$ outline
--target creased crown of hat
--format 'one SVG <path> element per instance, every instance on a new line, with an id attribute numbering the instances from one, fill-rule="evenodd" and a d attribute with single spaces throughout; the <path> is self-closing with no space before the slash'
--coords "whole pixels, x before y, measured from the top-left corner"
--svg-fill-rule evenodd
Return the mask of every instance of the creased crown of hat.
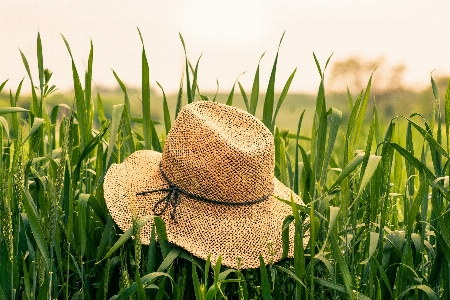
<path id="1" fill-rule="evenodd" d="M 282 227 L 284 218 L 291 213 L 291 207 L 276 198 L 290 199 L 292 193 L 296 203 L 302 204 L 301 200 L 288 188 L 274 178 L 274 146 L 272 133 L 256 118 L 241 109 L 212 102 L 195 102 L 184 107 L 180 112 L 167 137 L 162 154 L 157 152 L 148 150 L 138 151 L 129 156 L 122 164 L 112 164 L 105 177 L 104 186 L 105 200 L 111 215 L 122 230 L 126 230 L 132 226 L 132 216 L 140 217 L 151 215 L 159 215 L 165 220 L 168 240 L 205 260 L 209 255 L 213 264 L 221 254 L 223 264 L 230 267 L 254 268 L 259 266 L 259 254 L 267 261 L 279 261 L 282 257 Z M 152 220 L 141 229 L 141 241 L 145 244 L 149 243 Z M 292 257 L 293 239 L 293 226 L 290 226 L 290 250 L 288 256 Z"/>

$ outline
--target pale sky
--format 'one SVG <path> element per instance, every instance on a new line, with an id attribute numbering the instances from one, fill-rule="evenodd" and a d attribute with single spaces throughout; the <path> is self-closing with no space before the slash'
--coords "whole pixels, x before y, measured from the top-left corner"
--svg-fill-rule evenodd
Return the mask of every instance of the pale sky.
<path id="1" fill-rule="evenodd" d="M 389 64 L 406 64 L 405 83 L 412 87 L 428 87 L 430 74 L 435 69 L 435 76 L 450 74 L 450 1 L 262 1 L 217 1 L 204 1 L 2 1 L 0 8 L 0 83 L 9 78 L 7 89 L 15 90 L 19 82 L 26 74 L 18 48 L 22 50 L 27 57 L 36 82 L 37 80 L 36 38 L 39 30 L 43 42 L 44 66 L 54 72 L 52 80 L 61 90 L 70 90 L 72 86 L 71 61 L 60 34 L 64 35 L 69 42 L 79 73 L 83 75 L 89 52 L 90 38 L 94 45 L 94 60 L 93 79 L 98 85 L 117 86 L 111 70 L 112 68 L 128 86 L 140 86 L 141 77 L 141 44 L 136 27 L 140 28 L 143 35 L 150 67 L 151 85 L 157 90 L 156 80 L 162 85 L 168 94 L 177 90 L 184 65 L 184 54 L 178 33 L 183 35 L 190 61 L 194 64 L 202 52 L 199 68 L 199 86 L 202 91 L 215 91 L 218 78 L 221 92 L 229 92 L 238 74 L 247 71 L 239 79 L 245 89 L 250 90 L 253 78 L 260 56 L 266 52 L 261 62 L 261 91 L 265 90 L 282 32 L 286 31 L 280 50 L 277 73 L 276 89 L 280 92 L 293 69 L 298 69 L 291 87 L 291 92 L 316 92 L 320 78 L 313 59 L 313 51 L 323 66 L 330 53 L 334 54 L 331 62 L 355 55 L 371 58 L 385 56 Z M 25 80 L 24 90 L 30 90 L 29 81 Z"/>

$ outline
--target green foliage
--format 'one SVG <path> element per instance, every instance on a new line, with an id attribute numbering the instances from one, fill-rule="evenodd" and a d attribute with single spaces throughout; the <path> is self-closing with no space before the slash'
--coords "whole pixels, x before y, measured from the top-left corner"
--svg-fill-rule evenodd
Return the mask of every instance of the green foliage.
<path id="1" fill-rule="evenodd" d="M 361 299 L 450 299 L 449 267 L 450 260 L 449 175 L 450 81 L 446 91 L 442 118 L 438 84 L 431 78 L 433 113 L 429 121 L 416 113 L 391 119 L 382 138 L 377 108 L 373 106 L 370 124 L 366 124 L 366 111 L 370 105 L 371 76 L 366 87 L 355 100 L 348 89 L 349 114 L 327 106 L 324 78 L 327 61 L 323 70 L 314 54 L 321 81 L 314 111 L 300 113 L 295 133 L 276 127 L 276 120 L 296 72 L 294 68 L 276 104 L 274 89 L 279 50 L 275 57 L 262 109 L 258 110 L 260 66 L 258 62 L 249 97 L 237 78 L 225 101 L 230 105 L 238 105 L 234 91 L 237 82 L 246 110 L 261 119 L 274 134 L 275 150 L 275 176 L 303 199 L 306 205 L 296 205 L 292 199 L 279 199 L 292 207 L 292 214 L 285 218 L 282 230 L 284 260 L 274 264 L 260 258 L 260 268 L 245 270 L 225 268 L 219 259 L 214 266 L 169 243 L 164 222 L 160 217 L 133 218 L 133 227 L 123 233 L 118 229 L 107 210 L 103 195 L 102 179 L 111 163 L 120 163 L 133 152 L 140 149 L 162 150 L 173 120 L 183 106 L 183 94 L 187 91 L 187 103 L 208 99 L 199 92 L 197 79 L 200 57 L 193 68 L 188 59 L 184 39 L 179 35 L 185 52 L 185 69 L 172 113 L 162 86 L 163 131 L 159 132 L 150 112 L 150 73 L 142 36 L 139 32 L 142 44 L 142 117 L 134 115 L 126 86 L 113 70 L 114 75 L 123 94 L 123 102 L 112 106 L 112 113 L 105 114 L 102 98 L 97 90 L 95 112 L 92 96 L 93 45 L 91 41 L 83 88 L 68 42 L 63 39 L 70 56 L 74 86 L 73 105 L 59 104 L 49 107 L 45 100 L 57 88 L 50 84 L 51 72 L 44 68 L 44 50 L 39 33 L 37 38 L 38 84 L 34 84 L 30 67 L 24 53 L 19 52 L 32 87 L 30 107 L 20 99 L 23 79 L 14 93 L 9 91 L 9 106 L 0 108 L 0 138 L 1 142 L 0 175 L 0 299 L 111 299 L 217 299 L 321 299 L 338 298 Z M 139 230 L 150 219 L 154 220 L 149 246 L 140 245 Z M 310 134 L 302 135 L 306 114 L 314 116 Z M 289 248 L 289 224 L 294 224 L 294 250 Z M 304 236 L 309 236 L 308 245 L 303 244 Z M 6 80 L 0 84 L 0 92 L 6 85 Z M 294 258 L 286 258 L 291 249 Z"/>

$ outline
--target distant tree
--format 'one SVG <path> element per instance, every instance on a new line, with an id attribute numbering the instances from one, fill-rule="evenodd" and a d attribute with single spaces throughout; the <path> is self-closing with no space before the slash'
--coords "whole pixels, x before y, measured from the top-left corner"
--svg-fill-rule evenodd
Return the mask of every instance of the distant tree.
<path id="1" fill-rule="evenodd" d="M 354 94 L 365 88 L 371 73 L 376 69 L 373 76 L 371 92 L 374 94 L 384 94 L 403 89 L 403 76 L 406 68 L 404 64 L 398 64 L 393 66 L 388 64 L 384 56 L 372 59 L 363 58 L 359 56 L 353 56 L 342 60 L 337 61 L 332 64 L 331 71 L 328 76 L 327 87 L 331 90 L 337 92 L 345 92 L 347 87 L 351 90 L 349 91 Z"/>

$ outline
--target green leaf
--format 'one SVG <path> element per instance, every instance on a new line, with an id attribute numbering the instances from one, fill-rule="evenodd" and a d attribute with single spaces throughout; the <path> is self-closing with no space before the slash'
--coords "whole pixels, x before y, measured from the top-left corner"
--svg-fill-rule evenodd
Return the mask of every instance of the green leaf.
<path id="1" fill-rule="evenodd" d="M 0 84 L 0 93 L 8 81 L 10 79 L 5 80 L 3 83 Z"/>
<path id="2" fill-rule="evenodd" d="M 161 251 L 164 259 L 168 255 L 170 251 L 170 247 L 167 236 L 166 227 L 163 219 L 159 217 L 154 217 L 154 222 L 160 245 Z"/>
<path id="3" fill-rule="evenodd" d="M 179 89 L 177 99 L 175 115 L 175 119 L 177 118 L 178 114 L 180 111 L 182 107 L 183 88 L 184 81 L 183 78 L 184 77 L 183 74 L 184 74 L 183 72 L 180 81 Z"/>
<path id="4" fill-rule="evenodd" d="M 272 123 L 272 127 L 276 126 L 275 125 L 275 121 L 278 114 L 279 110 L 285 99 L 289 90 L 291 83 L 294 77 L 297 70 L 297 68 L 296 67 L 285 84 L 279 99 L 277 105 L 273 118 Z"/>
<path id="5" fill-rule="evenodd" d="M 19 49 L 22 59 L 24 65 L 26 69 L 28 75 L 30 79 L 31 84 L 32 100 L 32 108 L 31 110 L 36 116 L 41 117 L 39 110 L 40 105 L 37 98 L 34 84 L 32 78 L 31 73 L 28 62 L 25 56 L 20 49 Z"/>
<path id="6" fill-rule="evenodd" d="M 9 135 L 9 128 L 7 120 L 3 117 L 0 116 L 0 124 L 4 130 L 6 134 L 6 135 L 8 142 L 10 138 Z M 2 130 L 0 127 L 0 131 Z M 1 166 L 1 161 L 0 164 Z M 0 169 L 1 171 L 1 167 Z M 1 133 L 2 135 L 2 132 Z"/>
<path id="7" fill-rule="evenodd" d="M 436 176 L 420 161 L 399 145 L 392 142 L 388 144 L 393 147 L 396 150 L 404 157 L 418 170 L 424 172 L 429 182 L 429 185 L 438 188 L 441 193 L 448 199 L 450 199 L 450 195 L 446 188 L 439 182 L 435 181 L 436 180 Z"/>
<path id="8" fill-rule="evenodd" d="M 275 86 L 275 82 L 276 72 L 278 57 L 279 49 L 284 36 L 284 32 L 281 38 L 277 52 L 274 63 L 272 69 L 265 97 L 263 109 L 263 116 L 262 121 L 267 128 L 273 133 L 274 128 L 272 125 L 273 110 L 274 102 L 275 90 L 274 92 Z"/>
<path id="9" fill-rule="evenodd" d="M 201 300 L 205 298 L 204 297 L 205 295 L 203 293 L 204 287 L 200 284 L 196 268 L 197 268 L 194 262 L 192 262 L 192 276 L 194 288 L 195 295 L 197 300 Z"/>
<path id="10" fill-rule="evenodd" d="M 298 123 L 296 137 L 295 136 L 296 140 L 295 146 L 296 144 L 295 151 L 295 158 L 294 177 L 294 192 L 298 195 L 300 191 L 299 188 L 300 173 L 299 170 L 299 146 L 300 132 L 305 111 L 304 109 L 298 121 Z"/>
<path id="11" fill-rule="evenodd" d="M 147 300 L 146 292 L 145 291 L 141 281 L 140 275 L 138 269 L 135 273 L 135 281 L 137 292 L 137 299 L 140 300 Z"/>
<path id="12" fill-rule="evenodd" d="M 246 107 L 247 112 L 251 111 L 250 110 L 250 108 L 247 95 L 245 92 L 245 91 L 240 82 L 238 82 L 238 84 L 241 94 L 243 98 L 244 103 Z"/>
<path id="13" fill-rule="evenodd" d="M 160 84 L 161 83 L 157 82 L 158 85 L 161 89 L 163 93 L 163 105 L 164 119 L 164 123 L 166 132 L 166 136 L 168 134 L 171 128 L 171 120 L 168 106 L 166 96 L 164 90 Z"/>
<path id="14" fill-rule="evenodd" d="M 420 284 L 422 285 L 417 285 L 411 286 L 398 295 L 398 298 L 396 299 L 400 299 L 402 298 L 409 293 L 409 291 L 417 289 L 419 289 L 423 291 L 427 294 L 428 298 L 428 299 L 437 300 L 439 299 L 435 292 L 428 286 L 426 285 Z"/>
<path id="15" fill-rule="evenodd" d="M 238 81 L 238 78 L 245 73 L 245 71 L 239 75 L 238 76 L 235 81 L 233 85 L 232 89 L 229 95 L 227 100 L 226 105 L 232 106 L 232 103 L 234 95 L 235 86 Z"/>
<path id="16" fill-rule="evenodd" d="M 35 117 L 34 120 L 32 127 L 30 131 L 23 141 L 21 142 L 24 144 L 39 128 L 44 122 L 44 119 Z"/>
<path id="17" fill-rule="evenodd" d="M 130 227 L 128 230 L 123 233 L 117 241 L 106 254 L 101 260 L 96 262 L 95 264 L 99 264 L 102 261 L 109 257 L 127 241 L 130 239 L 133 234 L 133 227 Z M 138 226 L 141 227 L 143 226 L 154 217 L 152 216 L 148 216 L 142 218 L 137 221 L 138 222 Z"/>
<path id="18" fill-rule="evenodd" d="M 369 251 L 368 256 L 365 260 L 360 263 L 362 264 L 366 264 L 373 255 L 375 252 L 375 251 L 377 248 L 380 234 L 376 232 L 370 232 L 369 237 L 370 238 L 369 243 Z"/>
<path id="19" fill-rule="evenodd" d="M 79 148 L 83 151 L 88 142 L 88 137 L 92 134 L 88 130 L 87 121 L 88 123 L 84 94 L 81 83 L 74 61 L 69 45 L 67 41 L 63 35 L 61 35 L 72 60 L 72 69 L 73 81 L 74 87 L 77 112 L 78 123 L 80 127 L 81 147 Z"/>
<path id="20" fill-rule="evenodd" d="M 159 288 L 157 286 L 152 284 L 158 278 L 163 276 L 168 278 L 172 281 L 173 281 L 172 277 L 168 274 L 163 272 L 153 272 L 142 277 L 141 280 L 142 286 L 145 288 L 150 288 L 155 289 Z M 118 300 L 123 300 L 127 299 L 131 296 L 137 291 L 137 287 L 136 283 L 134 283 L 115 298 L 113 299 Z"/>
<path id="21" fill-rule="evenodd" d="M 143 125 L 144 139 L 145 145 L 145 149 L 151 149 L 152 136 L 151 121 L 150 93 L 150 76 L 148 63 L 145 50 L 144 43 L 140 30 L 137 27 L 142 44 L 142 103 Z"/>
<path id="22" fill-rule="evenodd" d="M 81 251 L 81 256 L 84 256 L 86 249 L 86 244 L 87 236 L 86 238 L 87 220 L 87 211 L 88 205 L 87 207 L 88 199 L 89 199 L 91 195 L 82 193 L 79 195 L 78 202 L 78 210 L 77 208 L 78 216 L 79 242 L 80 247 Z"/>
<path id="23" fill-rule="evenodd" d="M 431 77 L 431 82 L 433 94 L 435 99 L 438 100 L 439 100 L 439 90 L 437 85 L 432 76 Z"/>
<path id="24" fill-rule="evenodd" d="M 424 129 L 416 123 L 409 119 L 405 117 L 402 117 L 409 121 L 414 128 L 427 140 L 431 147 L 437 151 L 438 153 L 447 158 L 450 158 L 449 154 L 445 151 L 445 150 L 433 137 L 429 132 L 429 131 Z"/>
<path id="25" fill-rule="evenodd" d="M 361 181 L 359 190 L 357 196 L 358 197 L 359 197 L 364 189 L 365 188 L 375 172 L 381 159 L 381 156 L 374 155 L 370 155 L 369 158 L 363 177 Z"/>
<path id="26" fill-rule="evenodd" d="M 259 92 L 259 78 L 260 62 L 264 55 L 265 55 L 265 51 L 261 56 L 259 60 L 252 87 L 251 97 L 249 107 L 250 108 L 249 111 L 250 114 L 255 115 L 258 102 Z"/>
<path id="27" fill-rule="evenodd" d="M 363 161 L 364 157 L 364 153 L 358 153 L 352 160 L 342 171 L 338 177 L 330 188 L 329 191 L 333 191 L 339 184 L 342 180 L 348 177 L 359 165 Z"/>
<path id="28" fill-rule="evenodd" d="M 330 108 L 329 113 L 329 124 L 328 143 L 323 164 L 322 169 L 320 180 L 320 185 L 323 186 L 325 185 L 327 176 L 328 168 L 329 163 L 331 158 L 335 143 L 337 137 L 338 131 L 342 117 L 342 112 L 334 108 Z"/>
<path id="29" fill-rule="evenodd" d="M 31 231 L 38 247 L 45 260 L 46 268 L 50 268 L 50 259 L 46 243 L 45 238 L 41 225 L 39 221 L 39 216 L 33 207 L 35 206 L 31 195 L 30 195 L 29 191 L 25 189 L 21 186 L 20 188 L 22 195 L 23 203 L 26 214 L 27 212 L 28 221 L 30 225 Z"/>
<path id="30" fill-rule="evenodd" d="M 164 260 L 158 268 L 157 272 L 163 272 L 170 267 L 170 266 L 177 257 L 178 257 L 182 250 L 181 248 L 173 248 L 167 255 Z"/>
<path id="31" fill-rule="evenodd" d="M 29 112 L 29 110 L 24 108 L 18 107 L 6 107 L 4 108 L 0 108 L 0 115 L 12 113 L 23 112 Z"/>
<path id="32" fill-rule="evenodd" d="M 260 266 L 261 282 L 262 296 L 263 300 L 272 300 L 270 283 L 269 280 L 267 270 L 263 257 L 260 254 L 259 258 L 260 262 Z"/>
<path id="33" fill-rule="evenodd" d="M 335 259 L 342 274 L 342 278 L 344 282 L 346 290 L 350 299 L 354 299 L 353 288 L 352 280 L 347 263 L 339 247 L 339 245 L 335 236 L 333 232 L 332 231 L 330 237 L 332 248 L 332 254 Z"/>

